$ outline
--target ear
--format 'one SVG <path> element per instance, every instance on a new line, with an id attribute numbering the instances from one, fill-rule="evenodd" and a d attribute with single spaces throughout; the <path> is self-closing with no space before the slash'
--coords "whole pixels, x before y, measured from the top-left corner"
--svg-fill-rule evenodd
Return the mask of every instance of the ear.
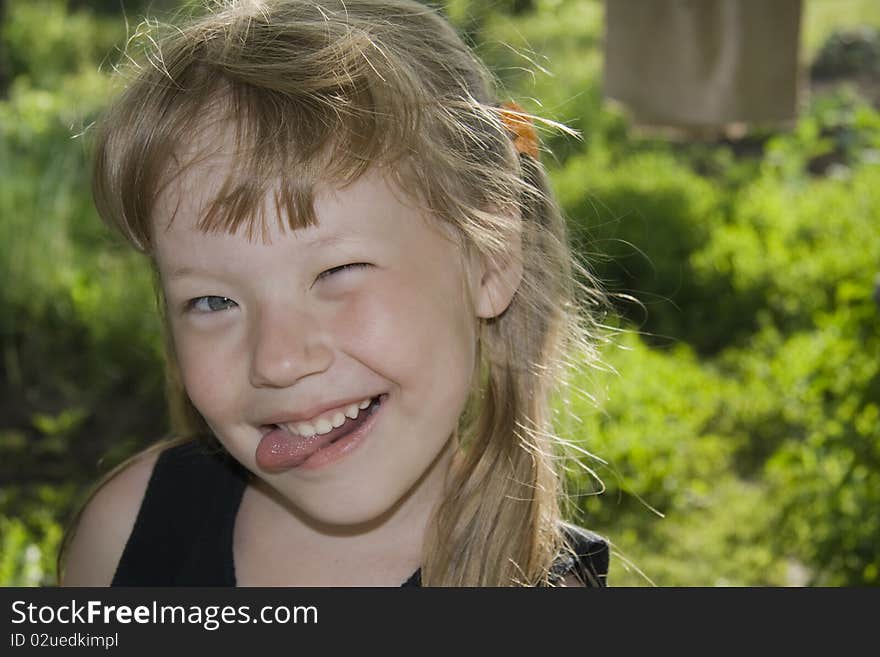
<path id="1" fill-rule="evenodd" d="M 493 257 L 480 256 L 472 289 L 475 311 L 478 317 L 487 319 L 499 316 L 508 308 L 521 283 L 523 272 L 523 259 L 521 233 L 521 218 L 518 211 L 509 217 L 516 222 L 515 234 L 507 243 L 504 252 Z"/>

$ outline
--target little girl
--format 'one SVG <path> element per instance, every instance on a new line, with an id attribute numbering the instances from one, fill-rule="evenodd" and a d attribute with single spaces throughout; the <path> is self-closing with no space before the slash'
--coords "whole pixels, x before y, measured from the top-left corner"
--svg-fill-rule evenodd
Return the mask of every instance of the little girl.
<path id="1" fill-rule="evenodd" d="M 94 190 L 98 211 L 153 265 L 166 335 L 169 398 L 175 435 L 124 463 L 106 478 L 82 510 L 59 561 L 62 585 L 397 586 L 604 585 L 608 547 L 600 537 L 561 520 L 561 484 L 550 402 L 570 356 L 590 356 L 595 322 L 576 304 L 574 271 L 590 280 L 568 250 L 564 222 L 549 189 L 530 115 L 495 98 L 489 74 L 437 11 L 411 0 L 230 0 L 158 38 L 145 35 L 152 48 L 96 130 Z M 601 298 L 592 286 L 584 299 Z"/>

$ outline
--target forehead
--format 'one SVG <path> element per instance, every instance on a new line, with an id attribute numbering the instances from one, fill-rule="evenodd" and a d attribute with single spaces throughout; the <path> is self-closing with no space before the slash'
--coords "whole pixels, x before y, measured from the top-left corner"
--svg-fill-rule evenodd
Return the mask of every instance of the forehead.
<path id="1" fill-rule="evenodd" d="M 164 236 L 181 231 L 242 237 L 251 242 L 271 243 L 272 237 L 287 233 L 320 239 L 330 234 L 364 228 L 380 234 L 383 229 L 400 229 L 400 221 L 418 222 L 460 248 L 465 244 L 461 231 L 432 212 L 414 184 L 407 161 L 388 164 L 368 164 L 346 151 L 327 146 L 313 154 L 302 154 L 294 143 L 280 149 L 275 143 L 271 153 L 263 152 L 256 146 L 248 127 L 232 119 L 228 113 L 215 110 L 208 114 L 169 158 L 165 181 L 161 184 L 150 214 L 150 229 L 154 246 L 158 247 Z"/>
<path id="2" fill-rule="evenodd" d="M 311 183 L 276 180 L 265 185 L 261 196 L 245 204 L 230 191 L 238 173 L 235 155 L 215 148 L 183 166 L 172 176 L 159 195 L 153 213 L 154 242 L 158 250 L 170 241 L 177 241 L 183 232 L 193 236 L 203 233 L 244 239 L 249 242 L 269 244 L 278 237 L 289 236 L 303 239 L 303 246 L 321 246 L 344 242 L 346 237 L 364 234 L 394 242 L 427 229 L 434 234 L 457 245 L 461 243 L 458 232 L 434 215 L 418 197 L 403 191 L 401 182 L 393 170 L 372 168 L 349 184 L 318 181 Z M 309 207 L 302 207 L 301 199 L 288 199 L 284 190 L 292 185 L 301 192 Z M 216 221 L 206 221 L 212 211 Z"/>

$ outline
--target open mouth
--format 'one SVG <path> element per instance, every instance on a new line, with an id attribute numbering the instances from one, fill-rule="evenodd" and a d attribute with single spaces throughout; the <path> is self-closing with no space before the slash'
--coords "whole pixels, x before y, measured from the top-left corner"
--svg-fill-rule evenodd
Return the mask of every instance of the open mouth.
<path id="1" fill-rule="evenodd" d="M 381 404 L 382 398 L 386 395 L 379 395 L 371 400 L 370 405 L 365 409 L 361 411 L 355 419 L 346 419 L 345 423 L 322 437 L 330 436 L 330 441 L 324 442 L 324 446 L 334 443 L 341 439 L 364 424 L 368 418 L 374 414 Z"/>
<path id="2" fill-rule="evenodd" d="M 354 419 L 346 417 L 343 424 L 324 433 L 317 433 L 301 435 L 297 433 L 287 425 L 267 425 L 268 429 L 285 431 L 291 434 L 294 438 L 315 443 L 319 443 L 323 446 L 335 442 L 360 426 L 372 415 L 376 412 L 384 398 L 387 398 L 387 394 L 382 394 L 371 399 L 368 407 L 359 410 L 358 414 Z"/>
<path id="3" fill-rule="evenodd" d="M 326 460 L 334 450 L 339 451 L 335 446 L 333 450 L 327 449 L 339 442 L 343 445 L 343 453 L 348 449 L 343 442 L 346 438 L 356 441 L 360 440 L 361 429 L 367 425 L 388 397 L 388 393 L 384 393 L 371 399 L 370 404 L 359 412 L 355 419 L 347 418 L 343 424 L 324 434 L 317 434 L 308 437 L 292 433 L 284 426 L 276 424 L 264 426 L 268 431 L 260 441 L 255 454 L 258 466 L 268 471 L 278 471 L 302 465 L 318 453 L 327 450 L 327 455 L 318 461 Z"/>

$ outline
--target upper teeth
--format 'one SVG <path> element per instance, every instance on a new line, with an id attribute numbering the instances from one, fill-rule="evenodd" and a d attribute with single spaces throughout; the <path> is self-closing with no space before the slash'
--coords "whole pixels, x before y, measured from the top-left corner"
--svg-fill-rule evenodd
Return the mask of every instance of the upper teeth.
<path id="1" fill-rule="evenodd" d="M 328 433 L 333 429 L 341 426 L 347 418 L 354 419 L 358 417 L 360 410 L 366 409 L 372 402 L 372 398 L 367 398 L 357 403 L 353 403 L 343 409 L 338 409 L 318 418 L 314 419 L 310 422 L 302 422 L 293 424 L 285 423 L 277 425 L 291 433 L 295 433 L 305 437 L 311 437 L 317 434 L 322 435 Z"/>

